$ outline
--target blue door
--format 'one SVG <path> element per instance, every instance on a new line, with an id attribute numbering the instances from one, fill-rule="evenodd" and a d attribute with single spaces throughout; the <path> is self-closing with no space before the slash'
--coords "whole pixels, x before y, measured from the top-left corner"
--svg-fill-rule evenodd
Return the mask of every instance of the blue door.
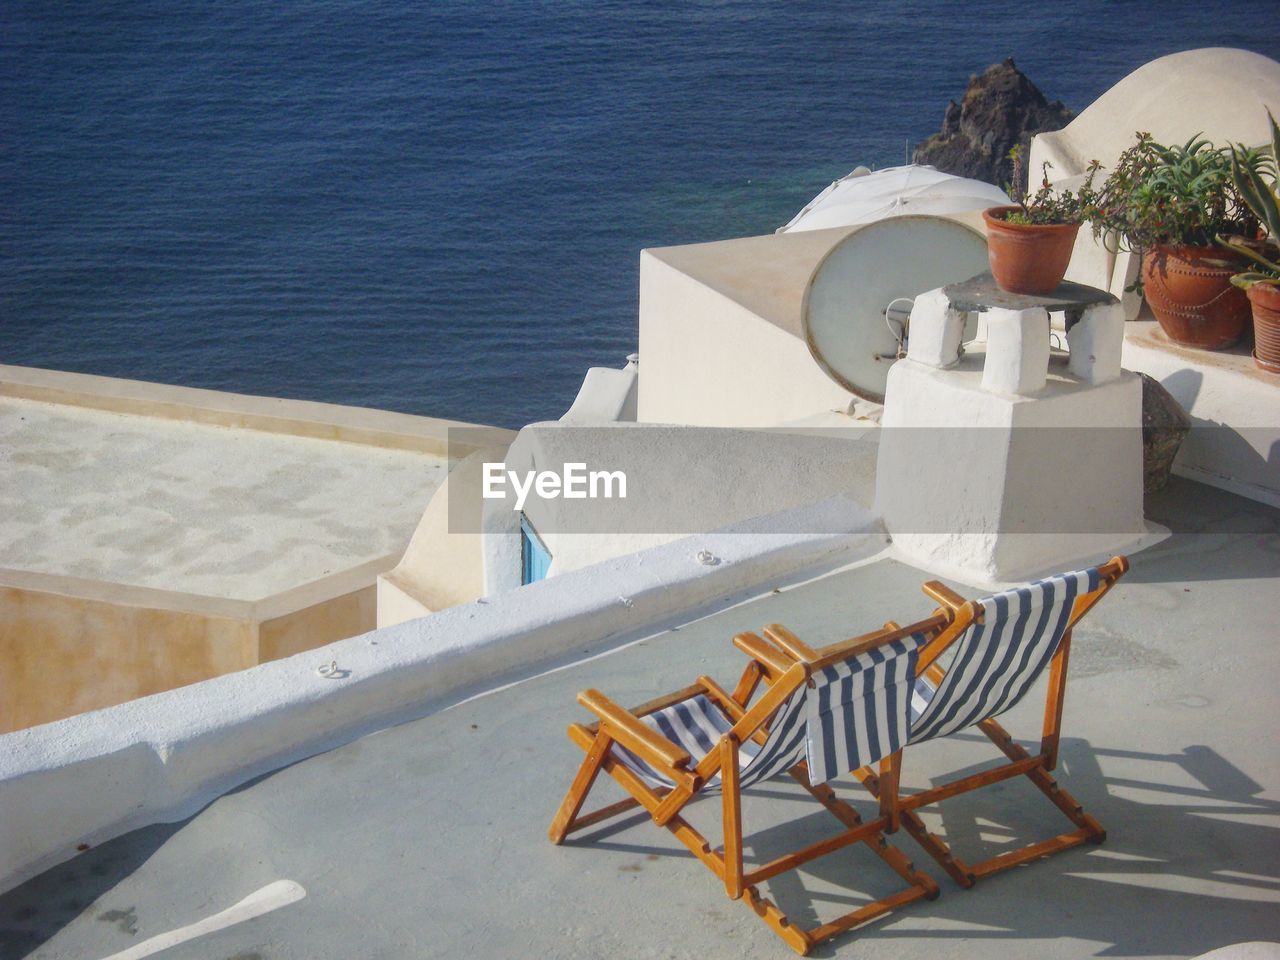
<path id="1" fill-rule="evenodd" d="M 526 517 L 521 513 L 520 523 L 522 570 L 522 584 L 527 584 L 541 580 L 546 577 L 552 558 L 551 554 Z"/>

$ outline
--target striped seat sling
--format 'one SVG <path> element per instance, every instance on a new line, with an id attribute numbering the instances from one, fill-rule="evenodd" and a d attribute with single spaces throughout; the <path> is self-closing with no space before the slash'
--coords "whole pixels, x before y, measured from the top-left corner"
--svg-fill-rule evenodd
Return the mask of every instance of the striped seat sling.
<path id="1" fill-rule="evenodd" d="M 917 633 L 815 671 L 808 685 L 800 685 L 774 714 L 764 745 L 748 741 L 740 748 L 740 784 L 743 788 L 785 774 L 803 760 L 807 761 L 810 785 L 818 785 L 851 770 L 873 763 L 901 748 L 907 740 L 912 685 L 918 653 L 925 639 Z M 642 721 L 690 754 L 695 764 L 711 750 L 732 727 L 732 721 L 708 698 L 700 695 L 643 717 Z M 660 771 L 618 743 L 613 746 L 617 759 L 653 788 L 671 787 L 675 784 Z M 703 786 L 702 793 L 719 793 L 719 772 Z"/>
<path id="2" fill-rule="evenodd" d="M 1038 581 L 978 601 L 984 613 L 954 645 L 955 652 L 938 687 L 922 676 L 913 689 L 910 743 L 918 743 L 951 734 L 1009 710 L 1020 701 L 1053 658 L 1066 631 L 1076 596 L 1098 589 L 1100 578 L 1096 567 Z"/>

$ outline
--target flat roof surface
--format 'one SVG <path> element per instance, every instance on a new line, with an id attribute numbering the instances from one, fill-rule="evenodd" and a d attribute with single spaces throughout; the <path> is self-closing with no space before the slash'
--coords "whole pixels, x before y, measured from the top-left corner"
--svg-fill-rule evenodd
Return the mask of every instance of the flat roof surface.
<path id="1" fill-rule="evenodd" d="M 277 880 L 301 884 L 305 898 L 165 950 L 164 960 L 449 957 L 705 957 L 782 958 L 789 949 L 664 830 L 635 813 L 552 846 L 545 832 L 582 756 L 564 735 L 566 723 L 589 718 L 574 696 L 589 685 L 628 705 L 685 686 L 704 673 L 731 684 L 743 662 L 730 643 L 733 633 L 779 620 L 813 645 L 928 614 L 933 604 L 918 591 L 928 574 L 884 558 L 776 592 L 686 625 L 494 690 L 268 775 L 222 797 L 187 822 L 146 828 L 95 848 L 0 897 L 0 954 L 6 957 L 105 958 L 162 933 L 197 924 Z M 892 839 L 943 887 L 938 901 L 922 901 L 814 950 L 818 957 L 969 958 L 1188 957 L 1229 943 L 1280 938 L 1280 708 L 1275 691 L 1280 593 L 1280 512 L 1178 478 L 1150 503 L 1149 516 L 1175 530 L 1169 539 L 1133 557 L 1132 571 L 1082 623 L 1073 640 L 1059 772 L 1061 782 L 1108 830 L 1107 840 L 992 877 L 965 891 L 950 881 L 904 832 Z M 1070 828 L 1068 822 L 1025 781 L 1013 781 L 954 799 L 926 821 L 974 859 Z M 782 907 L 802 920 L 828 919 L 896 881 L 865 848 L 855 845 L 766 885 Z M 836 822 L 798 788 L 774 781 L 750 791 L 743 812 L 749 862 L 829 834 Z M 902 779 L 908 789 L 973 771 L 996 755 L 986 741 L 968 733 L 909 750 Z M 1038 738 L 1044 681 L 1004 723 L 1024 743 Z M 696 804 L 689 818 L 712 838 L 721 813 L 718 800 Z M 856 783 L 840 780 L 835 789 L 867 814 L 873 809 Z M 589 801 L 619 796 L 610 785 Z"/>
<path id="2" fill-rule="evenodd" d="M 446 458 L 433 454 L 11 398 L 0 398 L 0 567 L 250 602 L 404 549 L 431 495 L 447 473 Z"/>

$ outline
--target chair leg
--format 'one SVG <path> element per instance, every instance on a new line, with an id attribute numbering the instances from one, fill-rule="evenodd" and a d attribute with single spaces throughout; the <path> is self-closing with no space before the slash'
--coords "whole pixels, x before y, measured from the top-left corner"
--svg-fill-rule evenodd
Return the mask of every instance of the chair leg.
<path id="1" fill-rule="evenodd" d="M 612 741 L 607 734 L 600 732 L 595 737 L 548 830 L 550 842 L 558 845 L 577 824 L 579 812 L 599 773 Z M 626 805 L 625 810 L 638 805 L 637 801 L 623 801 Z"/>
<path id="2" fill-rule="evenodd" d="M 796 926 L 767 898 L 762 896 L 756 886 L 746 886 L 743 891 L 742 901 L 797 953 L 803 956 L 808 954 L 814 943 L 807 932 Z"/>
<path id="3" fill-rule="evenodd" d="M 902 822 L 907 831 L 961 887 L 972 887 L 976 880 L 1015 866 L 1090 842 L 1101 843 L 1106 837 L 1106 831 L 1097 820 L 1083 811 L 1081 805 L 1044 769 L 1045 757 L 1035 758 L 1011 737 L 993 718 L 977 725 L 1009 759 L 1012 764 L 1027 767 L 1020 771 L 1078 828 L 974 864 L 961 860 L 943 839 L 930 832 L 913 809 L 901 810 Z M 1018 772 L 999 767 L 968 779 L 980 782 L 949 792 L 945 784 L 926 792 L 938 791 L 948 796 L 1006 778 L 1008 774 Z M 880 784 L 869 770 L 854 772 L 873 796 L 879 796 Z M 921 806 L 931 805 L 926 800 Z"/>
<path id="4" fill-rule="evenodd" d="M 1087 842 L 1098 844 L 1106 839 L 1106 831 L 1095 818 L 1084 812 L 1081 804 L 1058 784 L 1055 778 L 1042 766 L 1036 766 L 1025 772 L 1028 779 L 1078 828 L 1015 851 L 1005 853 L 973 866 L 974 876 L 983 877 L 1010 867 L 1072 848 Z M 1030 754 L 1008 734 L 1000 724 L 993 719 L 989 719 L 978 726 L 1014 763 L 1030 758 Z"/>
<path id="5" fill-rule="evenodd" d="M 912 809 L 899 812 L 902 825 L 907 831 L 943 869 L 956 883 L 965 888 L 972 887 L 976 879 L 967 865 L 957 859 L 946 842 L 928 830 L 921 818 Z M 878 778 L 867 768 L 853 773 L 873 797 L 881 799 L 881 786 Z"/>
<path id="6" fill-rule="evenodd" d="M 633 809 L 642 808 L 654 821 L 665 797 L 649 787 L 628 769 L 610 756 L 607 745 L 600 751 L 601 760 L 593 760 L 594 751 L 599 746 L 598 737 L 582 725 L 573 725 L 569 727 L 570 738 L 588 754 L 579 771 L 555 818 L 550 832 L 553 842 L 559 842 L 556 838 L 591 826 Z M 717 876 L 724 878 L 724 859 L 713 850 L 709 842 L 679 815 L 672 815 L 662 824 Z M 602 769 L 631 796 L 586 815 L 576 814 L 596 777 Z"/>
<path id="7" fill-rule="evenodd" d="M 732 899 L 739 899 L 743 894 L 743 862 L 740 793 L 739 795 L 738 742 L 733 736 L 726 736 L 721 743 L 722 777 L 722 818 L 724 834 L 723 877 L 726 893 Z"/>
<path id="8" fill-rule="evenodd" d="M 723 854 L 715 851 L 703 836 L 678 814 L 663 825 L 724 883 L 730 898 L 737 892 L 740 899 L 795 951 L 805 956 L 815 945 L 920 899 L 935 899 L 940 892 L 936 881 L 916 869 L 909 859 L 883 836 L 885 817 L 865 824 L 854 808 L 838 798 L 826 784 L 810 787 L 804 762 L 789 772 L 799 783 L 854 834 L 816 844 L 792 868 L 828 852 L 861 841 L 910 885 L 904 889 L 807 931 L 794 923 L 756 887 L 742 866 L 740 809 L 736 802 L 725 803 L 726 846 Z M 664 796 L 653 791 L 608 754 L 612 741 L 605 733 L 593 733 L 580 725 L 570 727 L 570 737 L 587 753 L 548 831 L 551 841 L 558 844 L 569 834 L 641 806 L 655 818 Z M 633 796 L 585 815 L 580 813 L 583 803 L 602 770 Z M 763 873 L 765 877 L 784 872 L 776 867 Z M 736 769 L 725 778 L 726 786 L 736 779 Z"/>
<path id="9" fill-rule="evenodd" d="M 936 899 L 940 892 L 938 885 L 929 875 L 917 870 L 911 860 L 898 848 L 889 843 L 882 832 L 862 841 L 900 876 L 914 886 L 924 889 L 923 897 L 930 900 Z M 837 797 L 833 790 L 825 784 L 810 786 L 806 776 L 793 769 L 792 776 L 830 812 L 847 827 L 853 829 L 862 823 L 861 817 L 851 805 Z"/>
<path id="10" fill-rule="evenodd" d="M 907 888 L 807 930 L 797 925 L 752 883 L 748 882 L 742 887 L 742 900 L 798 954 L 805 955 L 816 945 L 893 911 L 918 899 L 935 899 L 941 890 L 930 876 L 917 870 L 908 858 L 888 841 L 881 829 L 876 828 L 880 820 L 865 824 L 853 806 L 840 799 L 825 783 L 815 787 L 808 784 L 807 767 L 802 763 L 790 771 L 792 776 L 851 832 L 864 827 L 866 835 L 857 839 L 815 844 L 813 853 L 805 855 L 795 866 L 821 855 L 815 851 L 829 846 L 828 853 L 859 840 L 910 884 Z M 783 871 L 766 866 L 755 873 L 770 876 Z M 753 875 L 749 872 L 745 879 L 750 882 Z"/>
<path id="11" fill-rule="evenodd" d="M 807 930 L 796 925 L 754 886 L 746 886 L 743 892 L 743 902 L 801 956 L 807 955 L 814 946 L 889 913 L 923 896 L 919 889 L 911 888 L 881 899 L 826 923 Z"/>
<path id="12" fill-rule="evenodd" d="M 1026 775 L 1068 818 L 1080 828 L 1088 831 L 1088 838 L 1098 843 L 1105 841 L 1105 830 L 1097 820 L 1084 812 L 1082 806 L 1068 793 L 1060 787 L 1054 777 L 1041 767 L 1037 766 L 1028 771 Z M 983 731 L 1012 761 L 1016 762 L 1030 758 L 1030 754 L 1007 733 L 993 718 L 978 725 Z"/>

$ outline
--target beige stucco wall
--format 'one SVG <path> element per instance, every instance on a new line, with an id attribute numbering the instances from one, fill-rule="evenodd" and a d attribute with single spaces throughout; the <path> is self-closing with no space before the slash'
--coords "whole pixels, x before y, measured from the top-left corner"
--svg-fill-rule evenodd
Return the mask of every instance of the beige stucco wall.
<path id="1" fill-rule="evenodd" d="M 857 397 L 826 374 L 814 357 L 805 338 L 805 297 L 815 272 L 836 247 L 860 225 L 644 250 L 640 258 L 638 418 L 641 422 L 732 427 L 757 427 L 790 424 L 833 410 L 844 412 Z M 945 218 L 985 233 L 979 211 L 950 214 Z"/>
<path id="2" fill-rule="evenodd" d="M 825 410 L 846 409 L 853 397 L 823 372 L 813 359 L 799 329 L 799 309 L 805 285 L 818 257 L 804 270 L 778 279 L 794 294 L 795 330 L 784 329 L 733 297 L 661 258 L 663 251 L 643 251 L 640 266 L 640 378 L 638 419 L 644 422 L 737 427 L 770 425 L 797 419 Z M 734 240 L 712 245 L 728 261 L 741 253 Z M 832 231 L 817 231 L 794 236 L 814 238 Z M 785 241 L 787 236 L 763 239 Z"/>
<path id="3" fill-rule="evenodd" d="M 374 584 L 367 584 L 357 589 L 273 618 L 259 621 L 257 625 L 257 663 L 282 658 L 372 630 L 376 625 L 376 589 Z"/>
<path id="4" fill-rule="evenodd" d="M 391 571 L 379 577 L 377 587 L 377 627 L 383 628 L 473 600 L 485 594 L 482 541 L 482 472 L 485 461 L 503 462 L 507 447 L 503 444 L 475 452 L 457 464 L 431 499 L 398 565 Z"/>
<path id="5" fill-rule="evenodd" d="M 1035 176 L 1045 160 L 1053 163 L 1051 178 L 1055 180 L 1082 174 L 1093 159 L 1109 168 L 1124 150 L 1134 143 L 1137 130 L 1149 132 L 1159 143 L 1182 143 L 1201 133 L 1219 146 L 1240 142 L 1257 145 L 1268 141 L 1267 105 L 1280 105 L 1280 64 L 1261 54 L 1232 48 L 1205 48 L 1171 54 L 1147 63 L 1117 82 L 1061 130 L 1038 134 L 1032 141 L 1028 163 Z"/>
<path id="6" fill-rule="evenodd" d="M 0 584 L 0 732 L 6 732 L 108 706 L 254 665 L 259 657 L 256 626 L 246 618 L 234 616 L 234 601 L 221 615 L 217 609 L 165 609 L 168 598 L 158 591 L 137 590 L 130 603 L 94 595 L 93 585 L 64 578 L 45 578 L 49 583 L 18 585 L 11 573 Z"/>
<path id="7" fill-rule="evenodd" d="M 298 653 L 372 630 L 376 624 L 376 575 L 395 561 L 390 557 L 255 603 L 204 597 L 12 570 L 0 570 L 0 733 L 48 722 L 193 683 Z"/>

